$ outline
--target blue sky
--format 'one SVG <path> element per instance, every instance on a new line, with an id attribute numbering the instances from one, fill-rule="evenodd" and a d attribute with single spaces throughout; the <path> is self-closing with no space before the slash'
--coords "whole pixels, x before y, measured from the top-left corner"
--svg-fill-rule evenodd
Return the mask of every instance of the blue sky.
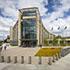
<path id="1" fill-rule="evenodd" d="M 70 36 L 70 0 L 0 0 L 0 39 L 2 39 L 7 38 L 5 37 L 9 34 L 10 28 L 10 26 L 13 26 L 16 22 L 18 18 L 18 9 L 30 7 L 38 7 L 39 9 L 43 24 L 48 31 L 54 34 L 64 36 Z M 66 29 L 64 28 L 67 27 Z M 52 29 L 53 27 L 53 31 Z"/>

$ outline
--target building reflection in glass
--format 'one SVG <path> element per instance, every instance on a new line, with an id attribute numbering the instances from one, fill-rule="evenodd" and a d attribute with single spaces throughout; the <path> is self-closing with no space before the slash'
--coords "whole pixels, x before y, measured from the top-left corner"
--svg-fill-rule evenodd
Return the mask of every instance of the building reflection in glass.
<path id="1" fill-rule="evenodd" d="M 21 29 L 22 32 L 22 36 L 21 34 L 22 38 L 23 42 L 22 40 L 23 44 L 24 45 L 28 45 L 26 46 L 30 45 L 28 46 L 32 45 L 35 46 L 37 41 L 36 39 L 37 39 L 36 35 L 37 37 L 36 32 L 37 34 L 36 30 L 37 32 L 36 27 L 36 19 L 34 18 L 29 18 L 27 19 L 23 19 L 22 24 L 22 31 Z"/>

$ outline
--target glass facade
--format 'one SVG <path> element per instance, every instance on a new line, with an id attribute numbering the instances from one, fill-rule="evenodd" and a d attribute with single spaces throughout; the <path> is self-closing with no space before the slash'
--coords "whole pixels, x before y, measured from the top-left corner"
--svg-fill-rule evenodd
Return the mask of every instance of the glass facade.
<path id="1" fill-rule="evenodd" d="M 36 20 L 34 19 L 24 19 L 22 24 L 23 26 L 23 38 L 26 39 L 36 39 Z"/>
<path id="2" fill-rule="evenodd" d="M 22 24 L 22 35 L 21 35 L 24 43 L 26 43 L 26 45 L 30 45 L 30 44 L 34 46 L 35 44 L 36 46 L 36 39 L 37 39 L 36 35 L 37 37 L 36 32 L 37 34 L 36 29 L 36 19 L 35 18 L 32 18 L 28 19 L 23 19 Z"/>

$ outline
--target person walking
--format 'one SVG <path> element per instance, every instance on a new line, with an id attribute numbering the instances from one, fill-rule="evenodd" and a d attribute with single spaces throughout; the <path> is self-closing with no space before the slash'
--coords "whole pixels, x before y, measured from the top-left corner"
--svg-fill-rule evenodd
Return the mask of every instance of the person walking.
<path id="1" fill-rule="evenodd" d="M 7 47 L 7 46 L 5 44 L 4 49 L 5 51 Z"/>
<path id="2" fill-rule="evenodd" d="M 5 50 L 7 49 L 7 44 L 5 42 L 2 46 L 4 51 Z"/>

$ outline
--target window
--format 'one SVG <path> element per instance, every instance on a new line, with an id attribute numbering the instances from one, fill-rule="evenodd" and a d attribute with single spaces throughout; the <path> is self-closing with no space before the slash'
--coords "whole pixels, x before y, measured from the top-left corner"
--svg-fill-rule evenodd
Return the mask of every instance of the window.
<path id="1" fill-rule="evenodd" d="M 36 39 L 36 19 L 34 18 L 30 19 L 23 19 L 22 26 L 23 35 L 22 33 L 23 36 L 22 37 L 26 39 Z"/>

